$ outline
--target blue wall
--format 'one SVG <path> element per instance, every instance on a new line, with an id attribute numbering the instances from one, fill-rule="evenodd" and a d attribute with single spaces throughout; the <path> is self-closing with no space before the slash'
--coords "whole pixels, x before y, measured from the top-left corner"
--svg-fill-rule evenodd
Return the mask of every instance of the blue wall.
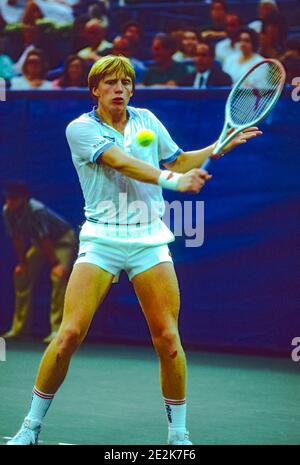
<path id="1" fill-rule="evenodd" d="M 265 135 L 211 165 L 214 178 L 197 197 L 165 192 L 166 199 L 201 200 L 205 201 L 205 241 L 201 248 L 185 248 L 185 237 L 177 239 L 171 246 L 179 279 L 182 297 L 181 332 L 184 344 L 213 349 L 272 351 L 290 353 L 292 337 L 300 336 L 300 272 L 300 201 L 299 116 L 300 104 L 292 101 L 288 89 L 272 114 L 261 126 Z M 67 218 L 76 229 L 83 220 L 83 201 L 64 135 L 65 127 L 69 121 L 93 106 L 86 91 L 56 92 L 38 92 L 9 92 L 7 102 L 0 102 L 1 147 L 0 160 L 0 184 L 7 178 L 24 178 L 32 187 L 33 195 Z M 133 105 L 149 108 L 164 122 L 173 137 L 183 149 L 194 149 L 215 141 L 221 129 L 227 90 L 210 91 L 137 89 Z M 133 342 L 149 341 L 148 331 L 130 284 L 123 273 L 119 284 L 114 286 L 95 318 L 90 331 L 90 337 Z M 12 248 L 0 220 L 1 247 L 0 276 L 0 330 L 7 330 L 12 320 L 13 294 L 11 275 L 15 261 Z M 50 288 L 46 273 L 43 273 L 36 296 L 33 317 L 33 330 L 38 336 L 49 332 L 48 309 Z"/>

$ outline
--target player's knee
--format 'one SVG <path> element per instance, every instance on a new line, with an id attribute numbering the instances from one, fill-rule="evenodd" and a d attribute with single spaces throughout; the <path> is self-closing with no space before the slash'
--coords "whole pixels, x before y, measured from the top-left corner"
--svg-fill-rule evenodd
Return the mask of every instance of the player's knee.
<path id="1" fill-rule="evenodd" d="M 73 327 L 71 328 L 67 328 L 60 331 L 57 337 L 58 347 L 59 345 L 59 351 L 60 355 L 64 355 L 66 354 L 73 353 L 80 345 L 83 339 L 83 337 L 82 333 L 79 328 Z"/>
<path id="2" fill-rule="evenodd" d="M 177 356 L 181 346 L 179 335 L 177 330 L 173 329 L 165 329 L 153 336 L 153 343 L 157 352 L 161 356 L 166 356 L 175 359 Z"/>

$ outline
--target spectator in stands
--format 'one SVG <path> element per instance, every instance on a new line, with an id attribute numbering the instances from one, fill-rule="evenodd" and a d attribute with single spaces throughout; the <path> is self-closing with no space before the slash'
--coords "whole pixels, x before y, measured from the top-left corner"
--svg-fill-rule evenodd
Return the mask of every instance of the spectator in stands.
<path id="1" fill-rule="evenodd" d="M 171 36 L 164 33 L 158 33 L 154 38 L 152 44 L 152 53 L 154 64 L 149 67 L 143 79 L 143 84 L 147 86 L 176 86 L 178 82 L 182 79 L 186 73 L 185 65 L 182 63 L 175 62 L 172 57 L 176 49 L 176 40 Z"/>
<path id="2" fill-rule="evenodd" d="M 226 60 L 224 65 L 223 70 L 231 76 L 233 83 L 234 83 L 253 66 L 260 61 L 264 59 L 262 56 L 257 53 L 259 46 L 259 36 L 253 29 L 245 27 L 240 30 L 239 35 L 239 41 L 241 54 L 232 56 L 230 59 Z"/>
<path id="3" fill-rule="evenodd" d="M 72 7 L 78 0 L 53 0 L 49 1 L 45 0 L 29 0 L 26 5 L 22 21 L 26 24 L 35 24 L 35 21 L 40 18 L 46 18 L 51 21 L 57 24 L 61 24 L 71 22 L 74 20 Z"/>
<path id="4" fill-rule="evenodd" d="M 215 87 L 230 86 L 232 85 L 232 81 L 230 76 L 222 71 L 219 67 L 214 64 L 215 55 L 214 51 L 214 47 L 212 43 L 199 43 L 196 48 L 195 63 L 196 72 L 187 74 L 179 83 L 179 85 L 184 86 L 188 86 L 200 89 L 204 89 L 208 87 Z"/>
<path id="5" fill-rule="evenodd" d="M 34 49 L 29 52 L 27 56 L 23 65 L 22 70 L 23 75 L 14 77 L 11 80 L 11 90 L 32 90 L 36 89 L 41 90 L 47 90 L 52 89 L 52 82 L 45 80 L 46 73 L 47 67 L 43 52 L 37 49 Z"/>
<path id="6" fill-rule="evenodd" d="M 21 50 L 21 54 L 15 64 L 15 70 L 18 75 L 22 74 L 22 68 L 26 58 L 29 52 L 37 48 L 39 49 L 39 29 L 36 24 L 31 25 L 27 24 L 23 24 L 22 27 L 23 45 L 23 49 Z"/>
<path id="7" fill-rule="evenodd" d="M 224 0 L 213 0 L 210 8 L 211 24 L 205 26 L 200 29 L 202 39 L 212 40 L 215 41 L 226 37 L 226 27 L 227 5 Z"/>
<path id="8" fill-rule="evenodd" d="M 195 56 L 197 46 L 199 42 L 198 31 L 191 28 L 183 30 L 181 41 L 179 45 L 179 49 L 173 56 L 173 60 L 180 62 L 193 59 Z"/>
<path id="9" fill-rule="evenodd" d="M 273 13 L 278 13 L 278 8 L 277 4 L 275 0 L 260 0 L 258 7 L 258 19 L 249 23 L 248 26 L 252 29 L 254 29 L 257 33 L 261 33 L 262 32 L 263 24 L 264 19 L 268 16 Z"/>
<path id="10" fill-rule="evenodd" d="M 62 75 L 57 79 L 53 81 L 53 88 L 59 88 L 63 89 L 68 88 L 87 88 L 87 78 L 89 69 L 87 65 L 86 61 L 77 55 L 70 55 L 66 60 L 64 65 L 64 69 Z"/>
<path id="11" fill-rule="evenodd" d="M 178 49 L 173 56 L 173 60 L 179 62 L 184 63 L 186 68 L 187 72 L 191 73 L 195 71 L 194 60 L 197 45 L 199 44 L 199 35 L 197 30 L 192 28 L 185 28 L 182 32 L 178 37 L 180 37 Z"/>
<path id="12" fill-rule="evenodd" d="M 1 36 L 0 37 L 0 78 L 7 80 L 10 80 L 15 74 L 14 64 L 13 61 L 10 56 L 5 53 L 5 37 Z"/>
<path id="13" fill-rule="evenodd" d="M 27 0 L 0 0 L 0 17 L 1 17 L 4 24 L 8 24 L 21 22 L 22 20 Z"/>
<path id="14" fill-rule="evenodd" d="M 232 56 L 240 53 L 240 50 L 238 38 L 238 32 L 242 25 L 242 20 L 240 16 L 236 13 L 231 13 L 226 16 L 226 29 L 227 37 L 221 41 L 217 42 L 215 49 L 216 60 L 223 66 L 226 60 Z"/>
<path id="15" fill-rule="evenodd" d="M 263 21 L 261 36 L 260 54 L 267 58 L 278 58 L 284 52 L 287 35 L 287 26 L 284 18 L 281 14 L 277 13 L 272 13 L 266 17 Z"/>
<path id="16" fill-rule="evenodd" d="M 49 343 L 56 335 L 62 319 L 64 296 L 68 278 L 77 248 L 77 241 L 74 231 L 66 221 L 37 200 L 31 197 L 27 185 L 19 181 L 8 181 L 4 187 L 5 204 L 3 210 L 3 216 L 6 229 L 12 240 L 18 260 L 14 272 L 15 296 L 15 309 L 13 318 L 12 329 L 3 336 L 9 338 L 20 336 L 25 328 L 30 311 L 34 285 L 37 280 L 41 268 L 47 264 L 50 268 L 52 287 L 50 314 L 51 334 L 43 341 Z"/>
<path id="17" fill-rule="evenodd" d="M 95 18 L 101 20 L 101 23 L 108 29 L 110 21 L 109 18 L 109 11 L 110 5 L 108 0 L 78 0 L 73 7 L 73 13 L 75 18 L 87 15 L 90 19 Z"/>
<path id="18" fill-rule="evenodd" d="M 123 24 L 121 28 L 122 36 L 128 39 L 131 43 L 133 53 L 135 57 L 141 60 L 147 59 L 149 58 L 147 50 L 144 50 L 142 46 L 143 38 L 143 31 L 141 25 L 137 22 L 131 20 Z"/>
<path id="19" fill-rule="evenodd" d="M 71 33 L 71 53 L 78 53 L 78 52 L 86 47 L 87 43 L 85 36 L 85 26 L 90 19 L 91 19 L 89 15 L 87 14 L 83 14 L 85 15 L 78 16 L 74 21 Z"/>
<path id="20" fill-rule="evenodd" d="M 78 52 L 78 55 L 84 59 L 92 63 L 98 60 L 103 54 L 104 50 L 112 48 L 112 44 L 105 39 L 106 33 L 106 27 L 104 27 L 100 20 L 96 19 L 91 19 L 85 24 L 83 33 L 89 46 L 83 49 Z"/>
<path id="21" fill-rule="evenodd" d="M 291 38 L 287 40 L 285 50 L 280 59 L 283 60 L 286 58 L 291 56 L 298 57 L 300 56 L 300 39 L 298 38 Z"/>
<path id="22" fill-rule="evenodd" d="M 133 56 L 134 50 L 131 42 L 128 38 L 121 36 L 117 36 L 113 41 L 113 45 L 110 51 L 111 55 L 122 55 L 130 59 L 130 61 L 134 69 L 136 77 L 135 84 L 139 84 L 142 80 L 146 71 L 146 68 L 143 62 L 139 60 Z"/>
<path id="23" fill-rule="evenodd" d="M 293 84 L 293 80 L 300 77 L 300 39 L 292 38 L 287 40 L 286 45 L 286 49 L 284 53 L 280 58 L 281 61 L 285 68 L 287 73 L 287 77 L 286 82 L 289 84 Z"/>

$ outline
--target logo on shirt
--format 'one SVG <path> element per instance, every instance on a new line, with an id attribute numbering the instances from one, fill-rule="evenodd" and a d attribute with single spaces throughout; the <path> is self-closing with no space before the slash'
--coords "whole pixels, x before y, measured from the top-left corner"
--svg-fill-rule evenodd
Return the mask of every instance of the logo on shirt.
<path id="1" fill-rule="evenodd" d="M 112 137 L 105 135 L 103 137 L 108 140 L 112 142 L 115 142 L 115 137 Z"/>

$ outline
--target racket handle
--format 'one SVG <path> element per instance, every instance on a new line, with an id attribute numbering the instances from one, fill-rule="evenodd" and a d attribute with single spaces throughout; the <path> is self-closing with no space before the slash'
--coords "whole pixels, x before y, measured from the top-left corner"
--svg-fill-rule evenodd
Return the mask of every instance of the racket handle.
<path id="1" fill-rule="evenodd" d="M 212 160 L 209 156 L 201 166 L 201 170 L 202 169 L 206 170 L 210 164 Z"/>

